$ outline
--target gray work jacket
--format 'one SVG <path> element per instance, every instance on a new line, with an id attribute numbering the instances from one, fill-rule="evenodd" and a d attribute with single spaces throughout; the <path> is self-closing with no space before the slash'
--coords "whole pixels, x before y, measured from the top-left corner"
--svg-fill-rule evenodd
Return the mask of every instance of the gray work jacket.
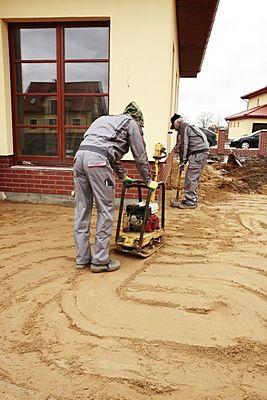
<path id="1" fill-rule="evenodd" d="M 136 163 L 139 172 L 145 183 L 149 183 L 151 181 L 148 158 L 146 151 L 146 146 L 143 137 L 143 132 L 141 126 L 128 114 L 122 114 L 120 115 L 102 116 L 95 120 L 84 134 L 84 138 L 81 145 L 92 145 L 106 150 L 112 157 L 113 161 L 111 166 L 119 178 L 123 179 L 126 175 L 126 174 L 120 162 L 121 158 L 128 152 L 130 148 Z"/>
<path id="2" fill-rule="evenodd" d="M 187 162 L 189 156 L 195 152 L 208 151 L 209 146 L 206 135 L 197 127 L 184 122 L 180 124 L 178 130 L 178 134 L 180 137 L 180 145 L 179 149 L 180 157 L 181 162 Z"/>

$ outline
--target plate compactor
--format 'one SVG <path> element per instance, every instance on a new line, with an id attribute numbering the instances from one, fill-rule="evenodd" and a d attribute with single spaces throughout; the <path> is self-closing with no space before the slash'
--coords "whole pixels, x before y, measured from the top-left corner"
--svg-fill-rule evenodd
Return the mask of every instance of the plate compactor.
<path id="1" fill-rule="evenodd" d="M 139 180 L 133 180 L 132 183 L 123 184 L 119 212 L 115 243 L 116 250 L 145 258 L 149 256 L 161 247 L 163 244 L 165 213 L 165 186 L 164 182 L 158 182 L 158 189 L 155 191 L 148 189 L 145 183 Z M 155 159 L 153 179 L 157 182 L 159 171 L 159 161 L 166 156 L 166 150 L 159 142 L 155 147 L 155 152 L 153 158 Z M 138 193 L 138 202 L 129 204 L 124 209 L 125 192 L 133 188 L 137 189 Z M 155 202 L 156 194 L 161 198 L 161 210 L 159 210 L 159 203 Z M 160 217 L 156 214 L 160 212 Z"/>

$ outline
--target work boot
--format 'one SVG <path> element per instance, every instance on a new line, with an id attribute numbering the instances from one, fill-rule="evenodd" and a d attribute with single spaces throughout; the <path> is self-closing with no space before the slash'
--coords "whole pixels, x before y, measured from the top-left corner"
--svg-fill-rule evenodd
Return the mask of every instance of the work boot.
<path id="1" fill-rule="evenodd" d="M 197 207 L 197 203 L 189 203 L 185 201 L 182 201 L 178 206 L 178 208 L 183 209 L 193 209 Z"/>
<path id="2" fill-rule="evenodd" d="M 86 264 L 76 264 L 76 270 L 80 270 L 79 271 L 84 269 L 90 266 L 89 265 L 88 263 Z"/>
<path id="3" fill-rule="evenodd" d="M 110 260 L 107 264 L 101 265 L 92 264 L 91 267 L 91 271 L 95 273 L 104 272 L 112 272 L 118 270 L 120 267 L 120 262 L 117 260 Z"/>

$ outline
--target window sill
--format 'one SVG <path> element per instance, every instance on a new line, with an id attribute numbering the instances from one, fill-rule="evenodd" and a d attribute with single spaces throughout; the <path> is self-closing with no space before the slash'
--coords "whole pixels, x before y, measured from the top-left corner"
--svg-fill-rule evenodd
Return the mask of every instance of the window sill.
<path id="1" fill-rule="evenodd" d="M 48 166 L 37 166 L 19 165 L 9 167 L 13 170 L 32 170 L 37 171 L 35 170 L 46 171 L 64 171 L 71 172 L 73 171 L 73 167 L 72 166 L 68 167 L 64 167 Z"/>

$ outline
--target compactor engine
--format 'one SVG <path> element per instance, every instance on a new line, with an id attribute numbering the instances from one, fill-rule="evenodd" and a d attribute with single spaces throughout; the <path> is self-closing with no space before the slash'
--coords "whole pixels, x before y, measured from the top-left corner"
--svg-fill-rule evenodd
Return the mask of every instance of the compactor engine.
<path id="1" fill-rule="evenodd" d="M 140 232 L 143 222 L 145 215 L 145 203 L 141 202 L 140 203 L 130 204 L 126 206 L 126 211 L 123 218 L 123 232 Z M 158 211 L 158 203 L 150 203 L 147 217 L 145 227 L 145 232 L 152 232 L 157 229 L 159 229 L 160 221 L 157 215 L 154 214 Z"/>

